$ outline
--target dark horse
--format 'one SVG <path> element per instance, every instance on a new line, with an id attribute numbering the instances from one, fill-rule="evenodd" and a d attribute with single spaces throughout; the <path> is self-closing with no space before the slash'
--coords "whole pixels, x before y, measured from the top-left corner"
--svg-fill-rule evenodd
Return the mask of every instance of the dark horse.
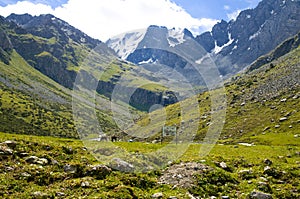
<path id="1" fill-rule="evenodd" d="M 117 140 L 117 136 L 113 135 L 112 137 L 111 135 L 111 142 L 116 142 Z"/>

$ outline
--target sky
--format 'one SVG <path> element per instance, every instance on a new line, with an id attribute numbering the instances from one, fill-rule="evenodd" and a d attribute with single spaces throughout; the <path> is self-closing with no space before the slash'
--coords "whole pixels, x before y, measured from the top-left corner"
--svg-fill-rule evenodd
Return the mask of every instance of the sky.
<path id="1" fill-rule="evenodd" d="M 150 25 L 154 25 L 165 26 L 169 28 L 188 28 L 195 35 L 199 34 L 205 31 L 211 30 L 212 26 L 222 19 L 228 21 L 236 18 L 239 12 L 246 9 L 256 7 L 261 0 L 169 0 L 0 0 L 0 15 L 5 17 L 12 13 L 21 14 L 28 13 L 32 15 L 48 14 L 52 14 L 93 37 L 105 41 L 112 37 L 125 32 L 146 28 Z"/>

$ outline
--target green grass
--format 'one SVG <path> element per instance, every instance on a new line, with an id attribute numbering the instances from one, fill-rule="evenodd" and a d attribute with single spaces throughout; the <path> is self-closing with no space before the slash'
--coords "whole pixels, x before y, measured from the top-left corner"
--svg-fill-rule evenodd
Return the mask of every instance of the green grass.
<path id="1" fill-rule="evenodd" d="M 280 145 L 259 145 L 250 147 L 229 145 L 216 145 L 207 157 L 199 157 L 200 144 L 192 144 L 182 157 L 172 163 L 175 164 L 181 162 L 203 162 L 214 169 L 195 176 L 196 182 L 192 188 L 175 188 L 171 185 L 157 184 L 158 180 L 163 171 L 160 169 L 145 173 L 125 173 L 117 171 L 113 171 L 105 176 L 100 176 L 89 173 L 91 165 L 101 164 L 84 146 L 82 142 L 78 140 L 47 137 L 0 133 L 0 143 L 7 140 L 14 140 L 17 144 L 12 155 L 1 155 L 1 164 L 0 181 L 0 195 L 5 198 L 30 198 L 35 191 L 40 191 L 50 197 L 57 197 L 58 192 L 62 192 L 65 198 L 77 198 L 85 196 L 89 198 L 150 198 L 154 193 L 162 192 L 165 198 L 176 196 L 180 198 L 188 198 L 188 192 L 201 197 L 222 196 L 226 195 L 232 198 L 246 198 L 249 193 L 255 189 L 270 193 L 276 198 L 296 198 L 300 196 L 299 178 L 300 176 L 299 168 L 300 155 L 299 157 L 300 146 Z M 121 147 L 131 153 L 149 153 L 157 150 L 165 145 L 156 144 L 117 142 L 114 147 Z M 31 155 L 48 159 L 52 163 L 55 159 L 55 164 L 40 165 L 27 163 L 24 158 Z M 267 166 L 264 162 L 265 158 L 271 160 L 273 173 L 265 174 L 263 169 Z M 63 167 L 68 164 L 78 169 L 75 173 L 64 172 Z M 269 189 L 260 186 L 261 176 L 268 180 Z M 219 162 L 225 162 L 229 168 L 224 170 L 218 167 Z M 244 174 L 239 172 L 246 169 L 251 170 L 251 174 Z M 87 187 L 82 186 L 83 181 L 89 183 Z M 20 152 L 27 153 L 25 157 L 21 156 Z M 104 147 L 107 143 L 98 143 Z"/>

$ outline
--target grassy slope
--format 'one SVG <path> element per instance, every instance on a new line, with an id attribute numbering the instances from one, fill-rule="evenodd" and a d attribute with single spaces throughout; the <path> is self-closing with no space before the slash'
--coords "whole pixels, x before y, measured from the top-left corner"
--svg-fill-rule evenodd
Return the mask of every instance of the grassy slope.
<path id="1" fill-rule="evenodd" d="M 37 135 L 49 135 L 63 137 L 70 137 L 77 138 L 78 136 L 74 122 L 72 110 L 72 91 L 65 88 L 39 72 L 27 64 L 25 60 L 14 51 L 11 56 L 11 60 L 9 65 L 0 62 L 0 67 L 1 71 L 0 78 L 1 78 L 0 85 L 0 124 L 1 122 L 0 130 L 9 133 L 13 133 Z M 108 100 L 100 96 L 95 100 L 85 93 L 81 92 L 74 92 L 74 96 L 79 102 L 79 106 L 84 109 L 89 109 L 91 103 L 96 103 L 96 110 L 99 122 L 104 131 L 113 131 L 117 128 L 111 118 L 113 113 L 109 110 L 110 104 Z M 91 117 L 87 113 L 83 112 L 83 118 L 87 119 Z M 85 122 L 79 119 L 79 127 Z M 90 133 L 98 133 L 90 127 Z M 120 107 L 117 111 L 123 111 Z"/>
<path id="2" fill-rule="evenodd" d="M 225 88 L 227 101 L 226 114 L 226 120 L 221 135 L 221 142 L 237 143 L 238 142 L 253 142 L 261 144 L 271 144 L 275 143 L 284 145 L 297 143 L 293 136 L 300 133 L 300 106 L 299 98 L 293 98 L 300 94 L 299 77 L 300 79 L 299 68 L 300 47 L 285 56 L 249 74 L 243 74 L 236 76 L 232 82 L 226 84 Z M 199 108 L 196 115 L 192 113 L 193 110 L 188 110 L 185 114 L 185 121 L 197 121 L 199 118 L 199 127 L 196 136 L 196 141 L 201 141 L 207 132 L 211 121 L 212 112 L 210 111 L 211 97 L 212 93 L 206 92 L 198 96 Z M 164 122 L 168 125 L 179 125 L 183 118 L 179 104 L 169 105 L 165 110 L 160 110 L 153 112 L 150 116 L 138 121 L 140 125 L 145 126 L 145 131 L 154 127 L 148 126 L 150 117 L 153 121 L 158 121 L 158 126 L 162 126 Z M 193 104 L 195 99 L 187 99 L 181 104 Z M 279 143 L 272 138 L 280 136 L 283 140 Z M 287 116 L 288 120 L 280 122 L 279 119 Z M 276 124 L 281 126 L 275 129 Z M 166 120 L 164 119 L 164 115 L 168 116 Z"/>
<path id="3" fill-rule="evenodd" d="M 209 155 L 205 157 L 199 157 L 200 144 L 192 144 L 182 157 L 174 163 L 185 161 L 203 161 L 215 169 L 196 177 L 196 186 L 189 189 L 175 188 L 170 185 L 162 185 L 157 183 L 161 170 L 143 174 L 128 174 L 114 171 L 105 177 L 99 178 L 88 173 L 90 165 L 101 164 L 84 147 L 80 141 L 76 140 L 47 137 L 40 137 L 0 133 L 0 142 L 14 139 L 17 143 L 12 155 L 1 155 L 0 194 L 5 198 L 30 198 L 35 191 L 40 191 L 50 197 L 57 197 L 60 193 L 64 194 L 63 198 L 76 198 L 86 196 L 90 198 L 151 198 L 152 193 L 163 192 L 165 198 L 176 196 L 180 198 L 188 198 L 187 192 L 206 198 L 210 196 L 222 196 L 226 195 L 232 198 L 246 198 L 249 193 L 255 189 L 272 194 L 273 198 L 300 198 L 300 182 L 299 163 L 300 141 L 293 136 L 299 133 L 299 99 L 292 99 L 299 91 L 299 85 L 287 88 L 283 87 L 271 95 L 260 94 L 257 98 L 253 98 L 255 89 L 265 86 L 279 77 L 293 77 L 290 73 L 296 74 L 299 64 L 299 49 L 298 49 L 274 63 L 276 67 L 271 69 L 268 65 L 261 69 L 234 81 L 226 86 L 228 100 L 228 104 L 225 127 L 221 136 L 220 144 L 215 146 Z M 120 142 L 115 145 L 135 155 L 161 149 L 161 144 L 128 143 Z M 200 139 L 207 130 L 206 124 L 209 120 L 209 93 L 204 93 L 197 98 L 201 104 L 200 115 L 207 115 L 207 119 L 201 118 L 200 127 L 196 138 Z M 50 161 L 57 160 L 57 164 L 47 164 L 42 166 L 26 163 L 20 152 L 25 152 L 27 156 L 34 155 L 40 158 L 46 158 Z M 180 109 L 179 105 L 172 105 L 167 108 L 167 122 L 171 124 L 179 122 L 178 114 Z M 68 164 L 78 168 L 75 174 L 64 172 L 63 167 Z M 264 172 L 266 158 L 273 162 L 269 173 Z M 255 146 L 249 147 L 235 144 L 239 142 L 254 142 Z M 223 170 L 218 167 L 219 162 L 225 162 L 229 169 Z M 161 120 L 160 111 L 152 113 L 152 117 Z M 279 118 L 288 114 L 289 119 L 283 122 L 278 122 Z M 143 125 L 147 125 L 149 118 L 139 122 Z M 240 170 L 250 170 L 250 173 L 241 173 Z M 88 182 L 89 186 L 83 186 L 82 182 Z M 276 124 L 280 124 L 280 128 L 275 128 Z M 286 97 L 287 102 L 280 102 Z M 245 105 L 241 106 L 244 101 Z"/>

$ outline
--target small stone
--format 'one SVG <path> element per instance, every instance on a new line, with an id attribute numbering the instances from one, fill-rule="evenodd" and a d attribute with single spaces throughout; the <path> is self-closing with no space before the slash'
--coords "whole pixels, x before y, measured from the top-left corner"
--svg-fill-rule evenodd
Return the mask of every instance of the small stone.
<path id="1" fill-rule="evenodd" d="M 33 198 L 38 199 L 45 199 L 49 196 L 48 195 L 39 191 L 35 192 L 31 195 L 33 195 Z"/>
<path id="2" fill-rule="evenodd" d="M 15 148 L 17 144 L 17 142 L 9 140 L 6 141 L 2 143 L 4 144 L 11 148 Z"/>
<path id="3" fill-rule="evenodd" d="M 6 146 L 0 146 L 0 156 L 1 154 L 6 155 L 12 155 L 13 154 L 13 150 L 9 148 Z"/>
<path id="4" fill-rule="evenodd" d="M 8 171 L 13 171 L 15 169 L 12 167 L 6 167 L 5 170 Z"/>
<path id="5" fill-rule="evenodd" d="M 59 165 L 59 162 L 57 160 L 53 159 L 51 161 L 51 165 Z"/>
<path id="6" fill-rule="evenodd" d="M 30 156 L 26 158 L 25 159 L 25 160 L 27 163 L 34 164 L 39 160 L 39 158 L 35 156 Z"/>
<path id="7" fill-rule="evenodd" d="M 135 169 L 133 165 L 119 158 L 113 158 L 111 164 L 111 166 L 110 167 L 120 171 L 127 172 L 131 172 L 135 170 L 133 169 Z"/>
<path id="8" fill-rule="evenodd" d="M 228 196 L 223 196 L 220 198 L 225 199 L 230 199 L 230 197 Z"/>
<path id="9" fill-rule="evenodd" d="M 87 181 L 83 181 L 85 182 L 81 182 L 81 187 L 87 188 L 85 187 L 90 187 L 90 183 Z"/>
<path id="10" fill-rule="evenodd" d="M 268 179 L 264 177 L 260 177 L 261 180 L 265 182 L 268 182 Z"/>
<path id="11" fill-rule="evenodd" d="M 39 158 L 36 162 L 36 164 L 45 165 L 49 164 L 48 163 L 48 160 L 45 158 Z"/>
<path id="12" fill-rule="evenodd" d="M 175 196 L 171 196 L 167 199 L 179 199 Z"/>
<path id="13" fill-rule="evenodd" d="M 211 196 L 210 199 L 217 199 L 217 197 L 215 196 Z"/>
<path id="14" fill-rule="evenodd" d="M 68 164 L 64 166 L 64 171 L 68 173 L 75 173 L 77 169 L 75 167 Z"/>
<path id="15" fill-rule="evenodd" d="M 113 171 L 108 167 L 104 165 L 94 165 L 96 166 L 91 166 L 89 172 L 88 170 L 88 175 L 91 176 L 95 177 L 97 179 L 103 179 Z"/>
<path id="16" fill-rule="evenodd" d="M 238 146 L 236 145 L 234 145 L 234 148 L 238 148 Z"/>
<path id="17" fill-rule="evenodd" d="M 288 118 L 287 117 L 283 117 L 278 120 L 281 122 L 288 120 Z"/>
<path id="18" fill-rule="evenodd" d="M 269 130 L 271 128 L 269 126 L 264 128 L 263 132 Z"/>
<path id="19" fill-rule="evenodd" d="M 271 166 L 273 162 L 271 160 L 267 159 L 265 159 L 264 162 L 265 164 L 270 166 L 270 164 Z"/>
<path id="20" fill-rule="evenodd" d="M 159 192 L 160 193 L 156 193 L 152 195 L 152 198 L 163 198 L 163 193 Z"/>
<path id="21" fill-rule="evenodd" d="M 290 124 L 289 128 L 293 128 L 292 124 L 291 126 Z"/>
<path id="22" fill-rule="evenodd" d="M 280 128 L 280 125 L 275 125 L 275 128 Z"/>
<path id="23" fill-rule="evenodd" d="M 299 138 L 300 137 L 297 133 L 295 136 L 294 134 L 294 138 Z"/>
<path id="24" fill-rule="evenodd" d="M 64 197 L 65 195 L 66 194 L 62 192 L 58 192 L 55 194 L 59 197 Z"/>
<path id="25" fill-rule="evenodd" d="M 26 172 L 23 173 L 21 173 L 22 178 L 23 177 L 27 177 L 27 178 L 32 176 L 28 173 Z"/>
<path id="26" fill-rule="evenodd" d="M 228 168 L 226 163 L 225 162 L 221 162 L 219 165 L 221 168 L 226 169 Z"/>
<path id="27" fill-rule="evenodd" d="M 22 158 L 28 156 L 29 154 L 24 152 L 23 153 L 19 153 L 18 156 Z"/>
<path id="28" fill-rule="evenodd" d="M 282 102 L 286 102 L 288 100 L 285 98 L 280 101 Z"/>
<path id="29" fill-rule="evenodd" d="M 240 104 L 242 105 L 240 106 L 245 106 L 246 103 L 244 102 Z"/>
<path id="30" fill-rule="evenodd" d="M 251 192 L 249 196 L 250 199 L 272 199 L 273 197 L 269 194 L 261 192 L 255 190 Z"/>

